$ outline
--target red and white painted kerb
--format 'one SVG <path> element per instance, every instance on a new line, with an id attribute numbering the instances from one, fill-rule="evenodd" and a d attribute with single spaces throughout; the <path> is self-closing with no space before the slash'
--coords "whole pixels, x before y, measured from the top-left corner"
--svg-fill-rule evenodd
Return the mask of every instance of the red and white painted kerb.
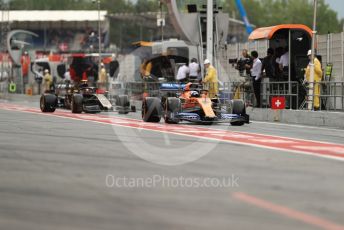
<path id="1" fill-rule="evenodd" d="M 278 150 L 327 158 L 344 161 L 344 145 L 326 142 L 322 142 L 284 137 L 235 131 L 226 130 L 222 130 L 184 125 L 170 125 L 162 123 L 146 123 L 140 120 L 109 116 L 99 114 L 95 115 L 85 114 L 74 114 L 69 111 L 62 110 L 58 110 L 54 113 L 43 113 L 38 109 L 10 104 L 0 103 L 0 109 L 14 111 L 66 118 L 112 125 L 130 128 L 173 134 L 206 139 L 252 146 L 257 147 Z"/>

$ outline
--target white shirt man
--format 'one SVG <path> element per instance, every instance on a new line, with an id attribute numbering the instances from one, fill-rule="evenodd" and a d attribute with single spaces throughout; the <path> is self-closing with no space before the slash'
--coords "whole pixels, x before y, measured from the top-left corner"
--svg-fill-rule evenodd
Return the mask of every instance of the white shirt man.
<path id="1" fill-rule="evenodd" d="M 64 73 L 64 80 L 67 81 L 71 81 L 71 77 L 69 69 Z"/>
<path id="2" fill-rule="evenodd" d="M 284 68 L 289 66 L 289 52 L 286 52 L 286 53 L 282 55 L 278 63 L 279 65 L 280 63 L 280 67 L 283 71 L 283 67 Z"/>
<path id="3" fill-rule="evenodd" d="M 198 79 L 199 77 L 200 67 L 198 63 L 196 62 L 191 62 L 189 65 L 189 72 L 190 78 Z"/>
<path id="4" fill-rule="evenodd" d="M 253 87 L 256 100 L 256 107 L 260 107 L 261 105 L 261 86 L 262 68 L 262 63 L 258 57 L 258 53 L 257 51 L 253 51 L 252 50 L 251 55 L 254 59 L 253 61 L 253 65 L 251 70 L 251 74 L 253 82 Z"/>
<path id="5" fill-rule="evenodd" d="M 190 71 L 188 66 L 185 64 L 184 64 L 180 67 L 179 67 L 176 79 L 177 81 L 181 81 L 186 80 L 188 75 Z"/>
<path id="6" fill-rule="evenodd" d="M 251 76 L 255 78 L 256 81 L 260 79 L 261 79 L 262 67 L 262 63 L 259 58 L 255 58 L 253 62 L 253 66 L 251 70 Z"/>

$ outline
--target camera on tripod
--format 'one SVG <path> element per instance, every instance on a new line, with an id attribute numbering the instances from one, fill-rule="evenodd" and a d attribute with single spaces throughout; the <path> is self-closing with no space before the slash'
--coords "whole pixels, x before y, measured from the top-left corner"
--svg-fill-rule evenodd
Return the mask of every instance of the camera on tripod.
<path id="1" fill-rule="evenodd" d="M 239 59 L 235 58 L 237 59 L 229 59 L 229 64 L 232 64 L 233 68 L 235 65 L 235 70 L 236 68 L 239 72 L 240 76 L 244 76 L 244 72 L 246 71 L 247 72 L 248 70 L 246 66 L 246 65 L 250 65 L 250 59 L 246 58 L 248 59 Z"/>

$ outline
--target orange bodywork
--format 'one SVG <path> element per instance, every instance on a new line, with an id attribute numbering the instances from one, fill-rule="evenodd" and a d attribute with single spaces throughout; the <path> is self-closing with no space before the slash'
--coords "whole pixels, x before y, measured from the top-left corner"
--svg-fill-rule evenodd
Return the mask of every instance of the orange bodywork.
<path id="1" fill-rule="evenodd" d="M 183 103 L 182 107 L 183 109 L 187 109 L 196 107 L 200 107 L 203 111 L 206 117 L 214 118 L 216 116 L 212 108 L 212 102 L 208 95 L 208 93 L 207 91 L 203 91 L 200 98 L 197 98 L 191 97 L 191 93 L 190 89 L 191 83 L 190 83 L 185 86 L 185 89 L 180 98 L 183 99 Z"/>
<path id="2" fill-rule="evenodd" d="M 250 40 L 258 40 L 265 39 L 270 40 L 276 32 L 282 29 L 298 29 L 306 31 L 312 38 L 312 30 L 308 27 L 304 25 L 300 24 L 284 24 L 282 25 L 278 25 L 269 27 L 265 27 L 259 28 L 255 30 L 250 34 L 249 39 Z"/>

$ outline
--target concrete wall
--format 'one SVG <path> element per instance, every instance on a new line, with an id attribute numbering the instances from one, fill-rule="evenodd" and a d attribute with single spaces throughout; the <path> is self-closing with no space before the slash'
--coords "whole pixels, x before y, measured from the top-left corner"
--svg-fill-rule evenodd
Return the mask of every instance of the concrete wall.
<path id="1" fill-rule="evenodd" d="M 251 120 L 257 121 L 276 122 L 291 124 L 307 125 L 314 126 L 319 126 L 339 128 L 344 129 L 344 113 L 340 112 L 313 111 L 288 110 L 274 110 L 268 109 L 248 108 L 247 112 L 250 116 Z"/>

